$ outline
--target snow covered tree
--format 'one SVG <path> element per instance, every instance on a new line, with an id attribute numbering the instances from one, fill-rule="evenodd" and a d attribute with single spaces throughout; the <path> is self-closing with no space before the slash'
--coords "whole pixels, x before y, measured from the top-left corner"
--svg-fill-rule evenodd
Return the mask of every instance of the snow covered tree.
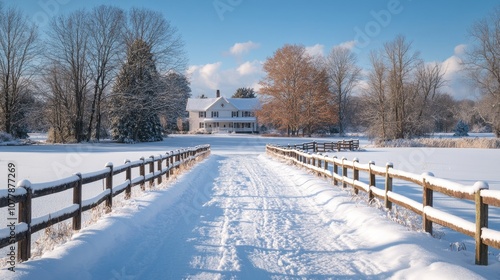
<path id="1" fill-rule="evenodd" d="M 459 120 L 455 127 L 455 131 L 454 136 L 463 137 L 468 136 L 469 128 L 469 127 L 466 122 L 462 121 L 464 120 Z"/>
<path id="2" fill-rule="evenodd" d="M 156 106 L 158 94 L 161 87 L 160 77 L 156 67 L 151 48 L 145 41 L 138 39 L 128 47 L 126 60 L 121 69 L 113 89 L 111 105 L 112 138 L 120 142 L 132 143 L 137 141 L 141 142 L 162 141 L 162 131 L 157 106 Z"/>
<path id="3" fill-rule="evenodd" d="M 496 137 L 500 137 L 500 50 L 500 7 L 497 7 L 489 16 L 475 23 L 470 30 L 469 34 L 474 43 L 466 52 L 466 57 L 463 62 L 467 73 L 476 87 L 477 87 L 482 95 L 481 106 L 479 106 L 481 116 L 485 122 L 491 125 Z"/>
<path id="4" fill-rule="evenodd" d="M 256 96 L 255 92 L 253 88 L 247 88 L 241 87 L 243 88 L 238 88 L 234 94 L 233 94 L 232 98 L 256 98 Z"/>
<path id="5" fill-rule="evenodd" d="M 188 80 L 186 76 L 175 72 L 169 72 L 166 76 L 161 78 L 163 88 L 159 95 L 159 103 L 163 105 L 159 108 L 163 126 L 165 130 L 182 130 L 178 124 L 183 122 L 178 120 L 185 117 L 187 101 L 191 94 L 190 82 Z"/>

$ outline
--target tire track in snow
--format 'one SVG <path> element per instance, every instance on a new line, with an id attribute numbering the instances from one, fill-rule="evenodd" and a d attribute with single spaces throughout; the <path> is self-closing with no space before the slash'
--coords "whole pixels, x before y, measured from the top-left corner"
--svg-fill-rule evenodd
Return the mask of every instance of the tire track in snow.
<path id="1" fill-rule="evenodd" d="M 254 276 L 264 272 L 268 275 L 282 276 L 333 275 L 353 275 L 361 271 L 370 275 L 376 275 L 384 269 L 373 264 L 366 256 L 352 252 L 359 244 L 346 230 L 342 230 L 343 222 L 332 223 L 328 218 L 328 213 L 323 213 L 323 209 L 311 200 L 311 196 L 304 193 L 300 189 L 306 187 L 308 182 L 294 182 L 294 171 L 282 172 L 275 167 L 280 164 L 272 162 L 264 156 L 235 155 L 224 159 L 221 163 L 219 171 L 220 176 L 215 180 L 213 197 L 208 204 L 217 205 L 222 209 L 222 215 L 217 222 L 220 226 L 220 237 L 212 236 L 211 240 L 218 240 L 220 259 L 217 269 L 223 275 L 244 278 L 250 275 Z"/>
<path id="2" fill-rule="evenodd" d="M 108 261 L 100 261 L 100 267 L 89 269 L 92 275 L 108 275 L 112 278 L 175 279 L 256 279 L 302 277 L 345 277 L 359 275 L 375 275 L 387 270 L 374 265 L 367 254 L 355 250 L 360 244 L 351 235 L 353 231 L 343 220 L 332 220 L 330 213 L 321 207 L 322 201 L 317 201 L 317 193 L 308 187 L 317 180 L 303 175 L 294 168 L 272 160 L 263 155 L 231 155 L 223 156 L 213 155 L 170 186 L 163 196 L 170 204 L 161 206 L 163 199 L 156 201 L 157 210 L 148 215 L 148 221 L 138 221 L 135 235 L 124 241 L 133 245 L 118 249 Z"/>

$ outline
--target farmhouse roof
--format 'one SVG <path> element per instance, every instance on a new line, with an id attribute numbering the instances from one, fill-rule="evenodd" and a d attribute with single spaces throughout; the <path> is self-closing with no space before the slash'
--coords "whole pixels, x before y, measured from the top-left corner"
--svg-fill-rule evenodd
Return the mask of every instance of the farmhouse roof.
<path id="1" fill-rule="evenodd" d="M 189 98 L 187 103 L 186 110 L 189 111 L 205 111 L 209 108 L 220 99 L 224 99 L 228 103 L 232 105 L 241 111 L 251 111 L 256 110 L 260 108 L 260 101 L 256 98 L 231 98 L 220 97 L 216 98 Z"/>

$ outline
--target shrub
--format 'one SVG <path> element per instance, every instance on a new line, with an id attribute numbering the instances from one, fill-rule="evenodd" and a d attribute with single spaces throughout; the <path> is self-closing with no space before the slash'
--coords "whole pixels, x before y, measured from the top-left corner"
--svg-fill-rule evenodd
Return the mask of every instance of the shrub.
<path id="1" fill-rule="evenodd" d="M 455 131 L 454 136 L 461 137 L 469 136 L 468 134 L 469 130 L 469 126 L 464 121 L 460 120 L 459 120 L 455 127 Z"/>
<path id="2" fill-rule="evenodd" d="M 0 143 L 3 142 L 10 142 L 15 140 L 13 136 L 12 135 L 5 132 L 0 132 Z"/>

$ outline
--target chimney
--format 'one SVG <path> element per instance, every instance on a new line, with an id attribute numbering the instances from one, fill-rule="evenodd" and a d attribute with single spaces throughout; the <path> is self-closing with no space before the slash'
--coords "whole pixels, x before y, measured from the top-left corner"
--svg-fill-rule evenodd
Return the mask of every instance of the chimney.
<path id="1" fill-rule="evenodd" d="M 220 96 L 220 90 L 216 90 L 216 97 L 219 98 Z"/>

